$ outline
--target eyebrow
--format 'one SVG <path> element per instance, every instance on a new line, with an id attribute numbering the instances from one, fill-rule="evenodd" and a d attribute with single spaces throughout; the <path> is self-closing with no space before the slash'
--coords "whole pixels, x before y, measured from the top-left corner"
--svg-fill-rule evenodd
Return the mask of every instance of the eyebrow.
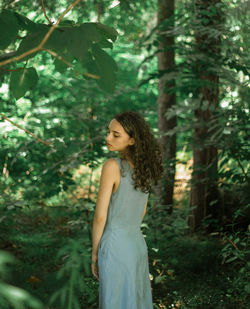
<path id="1" fill-rule="evenodd" d="M 116 133 L 120 134 L 120 132 L 116 131 L 113 130 L 114 133 Z M 107 125 L 107 129 L 110 130 L 110 129 Z"/>

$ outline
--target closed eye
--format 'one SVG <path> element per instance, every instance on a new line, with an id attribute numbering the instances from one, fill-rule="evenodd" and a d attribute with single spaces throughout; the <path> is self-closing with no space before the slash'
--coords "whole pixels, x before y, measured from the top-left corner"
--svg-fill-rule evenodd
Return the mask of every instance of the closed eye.
<path id="1" fill-rule="evenodd" d="M 119 137 L 120 135 L 119 134 L 117 135 L 116 131 L 113 135 L 115 136 L 113 137 Z M 110 131 L 108 127 L 107 132 L 107 134 L 110 134 Z"/>

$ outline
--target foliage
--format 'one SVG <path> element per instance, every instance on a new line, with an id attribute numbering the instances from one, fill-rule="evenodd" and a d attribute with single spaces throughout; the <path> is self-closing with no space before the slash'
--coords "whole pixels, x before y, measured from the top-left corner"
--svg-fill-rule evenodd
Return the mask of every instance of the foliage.
<path id="1" fill-rule="evenodd" d="M 222 260 L 222 264 L 234 265 L 234 271 L 228 278 L 231 282 L 232 287 L 228 289 L 227 293 L 229 298 L 234 299 L 239 299 L 239 302 L 246 301 L 246 303 L 249 299 L 250 289 L 249 279 L 250 273 L 250 265 L 249 261 L 250 257 L 249 240 L 249 232 L 250 234 L 249 225 L 246 231 L 234 230 L 237 229 L 237 223 L 238 217 L 244 216 L 246 211 L 250 209 L 250 203 L 245 207 L 240 209 L 234 212 L 232 227 L 232 233 L 225 233 L 223 239 L 224 245 L 221 251 Z"/>
<path id="2" fill-rule="evenodd" d="M 90 273 L 90 263 L 91 261 L 89 249 L 90 245 L 90 223 L 93 219 L 93 209 L 90 216 L 88 208 L 82 207 L 64 207 L 32 208 L 32 210 L 26 208 L 5 210 L 0 229 L 2 239 L 1 247 L 10 252 L 19 258 L 19 264 L 12 267 L 13 274 L 9 281 L 12 286 L 18 285 L 22 287 L 25 295 L 30 293 L 42 300 L 43 304 L 47 306 L 51 303 L 53 308 L 61 308 L 67 304 L 67 308 L 87 307 L 90 304 L 95 304 L 98 288 Z"/>
<path id="3" fill-rule="evenodd" d="M 158 208 L 152 209 L 147 212 L 145 220 L 148 224 L 148 229 L 144 229 L 145 234 L 148 247 L 150 266 L 150 273 L 152 277 L 152 283 L 154 299 L 160 308 L 213 308 L 224 309 L 237 304 L 242 309 L 246 303 L 245 294 L 235 300 L 227 293 L 234 289 L 232 281 L 227 279 L 232 275 L 232 269 L 226 264 L 222 264 L 223 260 L 221 254 L 223 247 L 220 237 L 216 238 L 202 235 L 190 235 L 187 229 L 185 229 L 186 222 L 179 225 L 175 225 L 179 221 L 178 217 L 185 217 L 186 209 L 178 209 L 179 215 L 171 220 L 172 216 L 166 217 L 161 216 Z"/>
<path id="4" fill-rule="evenodd" d="M 0 251 L 0 298 L 1 308 L 10 308 L 9 306 L 14 309 L 24 309 L 28 308 L 37 309 L 42 309 L 43 307 L 42 303 L 36 298 L 26 291 L 18 287 L 9 284 L 3 281 L 6 277 L 9 270 L 8 264 L 12 263 L 16 263 L 16 259 L 14 259 L 12 255 L 4 251 Z"/>
<path id="5" fill-rule="evenodd" d="M 218 155 L 212 164 L 199 166 L 209 177 L 203 181 L 218 185 L 222 189 L 235 182 L 231 178 L 237 178 L 238 185 L 249 186 L 249 151 L 250 147 L 249 140 L 249 92 L 248 88 L 249 80 L 249 71 L 247 46 L 249 40 L 245 34 L 245 20 L 241 17 L 249 14 L 245 1 L 223 1 L 209 7 L 208 11 L 202 11 L 202 14 L 198 14 L 196 5 L 199 1 L 192 1 L 178 2 L 174 18 L 176 23 L 172 27 L 172 20 L 168 20 L 152 29 L 150 35 L 144 37 L 144 41 L 147 51 L 143 62 L 144 72 L 141 85 L 153 83 L 163 75 L 168 82 L 175 81 L 176 87 L 167 87 L 166 91 L 170 94 L 175 93 L 177 98 L 177 104 L 166 112 L 167 120 L 171 121 L 172 116 L 177 116 L 178 120 L 177 125 L 174 129 L 168 130 L 165 134 L 169 136 L 177 135 L 177 150 L 191 152 L 194 147 L 201 150 L 209 147 L 213 147 L 218 150 Z M 158 71 L 155 62 L 155 56 L 160 52 L 159 48 L 160 40 L 158 34 L 163 28 L 166 35 L 175 35 L 175 41 L 173 45 L 166 48 L 175 50 L 176 56 L 176 64 L 172 69 Z M 216 85 L 203 78 L 199 78 L 198 67 L 203 72 L 218 76 L 219 90 L 219 106 L 214 106 L 209 104 L 198 91 L 204 87 L 212 92 Z M 231 209 L 223 209 L 223 197 L 216 207 L 216 203 L 210 207 L 214 217 L 205 218 L 203 228 L 211 226 L 216 230 L 220 230 L 222 226 L 230 217 L 224 220 L 223 216 L 229 213 Z M 220 52 L 216 54 L 207 46 L 208 42 L 197 42 L 195 38 L 197 34 L 201 36 L 205 35 L 211 39 L 219 41 Z M 198 119 L 195 115 L 196 109 L 200 109 L 204 112 L 208 111 L 212 116 L 210 121 Z M 198 129 L 208 128 L 207 136 L 197 141 L 193 137 L 193 132 Z M 219 11 L 220 17 L 217 21 L 209 23 L 204 15 L 216 17 Z M 218 163 L 219 167 L 218 173 L 209 173 L 213 163 Z M 224 198 L 229 201 L 228 191 L 224 190 Z M 246 190 L 243 200 L 250 198 Z"/>
<path id="6" fill-rule="evenodd" d="M 95 81 L 91 80 L 84 84 L 82 79 L 75 78 L 70 70 L 66 70 L 63 74 L 56 73 L 50 55 L 46 53 L 40 53 L 28 61 L 36 67 L 39 77 L 39 81 L 37 85 L 37 91 L 27 92 L 25 96 L 16 101 L 13 97 L 8 95 L 8 85 L 4 83 L 0 94 L 2 101 L 2 112 L 16 123 L 24 127 L 51 145 L 49 146 L 39 143 L 32 137 L 8 124 L 3 118 L 0 123 L 1 127 L 0 152 L 0 165 L 5 168 L 0 180 L 1 191 L 6 193 L 2 196 L 2 203 L 9 205 L 18 201 L 26 205 L 46 203 L 51 199 L 55 198 L 57 194 L 63 194 L 75 183 L 72 179 L 74 171 L 78 166 L 89 164 L 95 168 L 100 164 L 101 158 L 108 156 L 105 146 L 105 140 L 106 126 L 112 115 L 122 110 L 126 110 L 129 104 L 131 109 L 141 111 L 156 127 L 154 102 L 157 96 L 147 87 L 139 89 L 136 85 L 137 81 L 136 69 L 141 57 L 137 49 L 132 49 L 131 42 L 132 38 L 129 33 L 132 29 L 136 33 L 141 25 L 135 24 L 127 24 L 127 20 L 118 6 L 112 15 L 107 16 L 105 24 L 117 27 L 119 31 L 128 31 L 128 37 L 117 37 L 120 42 L 120 46 L 115 45 L 113 52 L 116 62 L 121 64 L 117 76 L 117 87 L 114 95 L 108 95 L 98 89 Z M 31 8 L 24 4 L 16 3 L 18 13 L 27 16 L 33 16 L 34 22 L 41 24 L 44 18 L 39 12 L 39 3 L 33 2 L 34 7 Z M 73 17 L 76 25 L 78 20 L 91 20 L 91 14 L 84 6 Z M 48 2 L 51 12 L 56 15 L 61 7 Z M 120 16 L 125 23 L 126 27 L 119 19 L 114 22 L 115 16 Z M 143 11 L 138 14 L 143 15 Z"/>
<path id="7" fill-rule="evenodd" d="M 63 267 L 58 271 L 56 279 L 60 279 L 64 277 L 67 277 L 66 284 L 61 288 L 54 292 L 50 299 L 49 303 L 52 304 L 60 297 L 60 307 L 64 307 L 68 309 L 75 308 L 81 308 L 79 301 L 81 293 L 86 294 L 84 293 L 85 287 L 83 274 L 81 270 L 84 267 L 84 273 L 89 277 L 90 270 L 88 261 L 90 256 L 86 256 L 86 251 L 82 242 L 76 241 L 70 238 L 68 244 L 59 250 L 57 256 L 63 264 Z M 92 298 L 89 299 L 90 302 L 94 300 L 92 294 Z"/>
<path id="8" fill-rule="evenodd" d="M 115 73 L 118 68 L 116 63 L 109 54 L 104 51 L 103 48 L 112 48 L 117 36 L 116 30 L 100 23 L 76 23 L 71 20 L 64 20 L 60 24 L 51 34 L 39 51 L 47 51 L 53 56 L 55 70 L 63 74 L 68 67 L 74 67 L 73 75 L 81 79 L 84 77 L 96 79 L 99 86 L 103 89 L 113 93 L 116 81 Z M 8 60 L 14 56 L 17 61 L 25 62 L 21 67 L 16 64 L 2 68 L 2 83 L 10 71 L 10 90 L 17 99 L 21 98 L 29 90 L 33 90 L 38 80 L 38 76 L 35 67 L 30 67 L 26 68 L 29 60 L 37 55 L 37 52 L 30 52 L 43 42 L 52 25 L 48 25 L 34 22 L 19 13 L 7 10 L 3 10 L 0 14 L 0 24 L 1 28 L 9 29 L 9 36 L 6 32 L 2 32 L 0 39 L 0 49 L 4 50 L 11 45 L 12 47 L 12 52 L 0 55 L 0 59 Z M 20 37 L 19 32 L 25 33 L 23 37 Z M 17 50 L 13 49 L 18 45 Z"/>
<path id="9" fill-rule="evenodd" d="M 37 207 L 5 210 L 1 223 L 0 232 L 3 239 L 0 246 L 19 258 L 19 264 L 11 268 L 13 274 L 8 283 L 14 286 L 19 286 L 24 290 L 42 300 L 45 305 L 49 306 L 49 299 L 53 308 L 62 308 L 61 302 L 65 299 L 65 303 L 70 307 L 70 299 L 75 301 L 71 308 L 98 308 L 98 291 L 99 283 L 94 279 L 90 272 L 91 225 L 94 209 L 86 207 L 84 202 L 81 206 L 55 207 Z M 228 241 L 224 244 L 222 238 L 213 236 L 209 237 L 202 235 L 190 235 L 185 227 L 186 223 L 175 224 L 183 220 L 185 212 L 180 209 L 174 217 L 169 216 L 166 228 L 165 217 L 154 211 L 150 204 L 142 228 L 148 246 L 150 273 L 152 278 L 153 298 L 156 308 L 171 308 L 175 305 L 181 308 L 195 308 L 199 307 L 224 309 L 236 304 L 242 309 L 247 302 L 246 294 L 243 289 L 237 294 L 238 288 L 243 287 L 242 277 L 237 277 L 238 267 L 247 266 L 247 256 L 241 246 L 244 261 L 238 259 L 236 266 L 235 261 L 224 263 L 226 253 L 229 260 L 234 254 L 234 248 Z M 226 244 L 230 244 L 229 248 L 223 249 Z M 232 269 L 232 265 L 234 265 L 237 269 Z M 236 241 L 237 247 L 241 245 Z M 153 198 L 149 203 L 153 203 Z"/>
<path id="10" fill-rule="evenodd" d="M 72 64 L 72 69 L 46 52 L 39 52 L 29 59 L 26 67 L 19 62 L 5 67 L 16 70 L 13 76 L 20 76 L 21 72 L 33 72 L 32 80 L 25 77 L 21 82 L 30 85 L 36 81 L 33 69 L 37 71 L 38 81 L 34 90 L 28 91 L 17 101 L 9 91 L 9 87 L 20 95 L 22 91 L 9 83 L 11 72 L 0 70 L 0 82 L 1 113 L 51 145 L 44 144 L 2 118 L 0 122 L 0 201 L 1 213 L 0 222 L 1 248 L 14 254 L 20 261 L 19 265 L 12 264 L 13 274 L 6 284 L 20 287 L 46 304 L 50 298 L 60 308 L 61 297 L 65 297 L 69 305 L 70 296 L 84 308 L 97 308 L 98 284 L 84 267 L 82 256 L 90 256 L 91 225 L 98 185 L 98 166 L 109 156 L 105 144 L 106 127 L 113 114 L 129 109 L 141 112 L 150 123 L 157 135 L 157 83 L 159 75 L 167 73 L 166 78 L 176 80 L 176 88 L 167 90 L 177 94 L 177 106 L 167 112 L 167 119 L 177 114 L 178 124 L 174 130 L 166 132 L 169 136 L 177 132 L 177 150 L 183 164 L 192 158 L 192 133 L 195 126 L 204 125 L 193 118 L 194 110 L 201 105 L 202 98 L 196 95 L 196 90 L 202 84 L 195 74 L 197 60 L 218 73 L 220 78 L 220 106 L 214 111 L 214 118 L 206 125 L 211 129 L 204 145 L 214 145 L 219 149 L 218 162 L 218 179 L 221 198 L 216 225 L 217 238 L 199 234 L 190 236 L 187 221 L 190 211 L 188 204 L 188 187 L 181 201 L 175 206 L 172 216 L 166 215 L 165 205 L 157 205 L 156 197 L 152 197 L 142 228 L 148 245 L 155 308 L 171 308 L 175 305 L 181 308 L 244 308 L 247 303 L 248 250 L 246 234 L 249 197 L 249 138 L 248 103 L 249 99 L 247 58 L 248 34 L 246 19 L 247 10 L 245 1 L 221 1 L 225 21 L 222 28 L 211 30 L 210 36 L 221 36 L 221 57 L 214 59 L 213 54 L 208 58 L 196 53 L 193 30 L 205 31 L 201 20 L 194 20 L 194 1 L 176 1 L 175 27 L 168 30 L 175 35 L 176 66 L 170 72 L 157 72 L 157 56 L 159 43 L 155 26 L 156 16 L 156 1 L 133 1 L 127 0 L 110 9 L 111 1 L 103 1 L 104 9 L 100 16 L 103 25 L 116 29 L 119 35 L 112 51 L 112 58 L 104 56 L 108 46 L 98 48 L 93 41 L 87 51 L 95 55 L 102 70 L 115 66 L 112 59 L 119 65 L 119 70 L 115 72 L 116 86 L 114 93 L 103 92 L 94 79 L 83 80 L 83 73 L 97 73 L 96 66 L 84 67 L 79 49 L 69 46 L 62 52 L 62 33 L 57 29 L 48 44 L 48 49 L 56 53 Z M 0 39 L 9 44 L 4 53 L 18 50 L 25 39 L 16 37 L 20 19 L 26 20 L 31 30 L 19 30 L 18 35 L 40 39 L 51 26 L 45 25 L 40 1 L 16 1 L 11 8 L 8 1 L 3 1 L 8 11 L 13 13 L 18 23 L 13 20 L 8 39 L 4 30 L 0 35 Z M 68 19 L 69 23 L 59 23 L 59 29 L 78 33 L 75 37 L 65 39 L 70 42 L 77 38 L 80 25 L 100 25 L 93 0 L 86 5 L 82 2 Z M 70 3 L 66 0 L 56 1 L 46 1 L 48 16 L 59 16 L 62 8 Z M 83 265 L 78 274 L 74 273 L 74 260 Z M 41 36 L 37 35 L 33 27 L 38 27 Z M 203 102 L 203 110 L 208 108 L 207 102 Z M 66 56 L 70 49 L 73 56 Z M 55 257 L 61 250 L 61 256 Z M 63 277 L 57 278 L 59 272 Z"/>

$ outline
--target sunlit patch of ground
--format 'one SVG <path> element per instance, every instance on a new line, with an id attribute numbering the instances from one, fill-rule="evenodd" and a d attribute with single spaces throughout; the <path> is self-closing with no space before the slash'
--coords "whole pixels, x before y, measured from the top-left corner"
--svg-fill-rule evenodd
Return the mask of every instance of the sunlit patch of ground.
<path id="1" fill-rule="evenodd" d="M 186 164 L 182 164 L 178 163 L 176 166 L 175 186 L 174 189 L 174 199 L 176 203 L 176 207 L 182 207 L 182 201 L 186 198 L 190 191 L 189 184 L 189 182 L 191 178 L 191 174 L 192 170 L 191 169 L 193 162 L 193 160 L 189 160 Z"/>

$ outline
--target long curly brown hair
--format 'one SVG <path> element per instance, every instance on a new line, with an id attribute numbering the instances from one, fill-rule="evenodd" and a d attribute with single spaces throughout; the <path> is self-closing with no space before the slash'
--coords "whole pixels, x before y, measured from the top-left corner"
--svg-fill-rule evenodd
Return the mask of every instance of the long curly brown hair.
<path id="1" fill-rule="evenodd" d="M 114 117 L 122 126 L 126 132 L 130 137 L 134 138 L 135 142 L 134 145 L 128 146 L 124 154 L 120 159 L 128 159 L 133 163 L 134 167 L 132 175 L 132 178 L 134 182 L 134 189 L 140 188 L 143 192 L 147 193 L 151 192 L 152 186 L 157 184 L 161 177 L 163 172 L 162 157 L 162 153 L 161 148 L 158 142 L 155 138 L 149 126 L 142 116 L 136 112 L 130 111 L 126 111 L 128 112 L 123 112 L 116 115 Z"/>

